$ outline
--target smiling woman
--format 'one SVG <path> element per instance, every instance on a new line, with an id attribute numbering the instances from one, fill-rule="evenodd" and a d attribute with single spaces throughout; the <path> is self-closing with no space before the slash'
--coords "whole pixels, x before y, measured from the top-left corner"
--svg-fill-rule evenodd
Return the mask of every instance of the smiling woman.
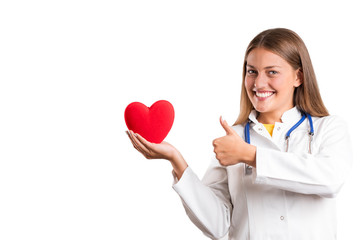
<path id="1" fill-rule="evenodd" d="M 241 110 L 239 116 L 234 125 L 241 124 L 246 122 L 250 113 L 254 108 L 262 113 L 261 107 L 265 107 L 268 102 L 263 102 L 274 93 L 279 101 L 283 100 L 286 107 L 295 106 L 300 110 L 304 112 L 308 112 L 310 115 L 319 117 L 328 116 L 329 114 L 322 100 L 309 53 L 302 39 L 294 32 L 287 29 L 279 28 L 264 31 L 257 35 L 249 44 L 245 54 L 243 68 L 243 80 L 240 107 Z M 281 109 L 273 116 L 274 120 L 279 120 Z M 289 91 L 283 91 L 286 86 Z M 281 107 L 278 104 L 277 108 Z"/>
<path id="2" fill-rule="evenodd" d="M 207 236 L 212 239 L 219 239 L 226 235 L 231 240 L 289 239 L 310 240 L 322 239 L 335 240 L 337 235 L 336 226 L 336 207 L 335 197 L 340 190 L 351 167 L 352 160 L 350 138 L 345 124 L 340 118 L 329 115 L 321 99 L 310 57 L 302 40 L 296 33 L 287 29 L 278 28 L 264 31 L 255 37 L 250 43 L 245 56 L 241 99 L 240 116 L 232 128 L 220 117 L 220 123 L 226 132 L 225 136 L 213 140 L 215 158 L 201 181 L 192 170 L 180 153 L 175 147 L 165 142 L 158 144 L 149 143 L 141 136 L 131 131 L 128 134 L 135 148 L 148 159 L 161 158 L 169 160 L 172 165 L 175 183 L 173 187 L 183 202 L 186 212 L 195 225 Z M 292 144 L 288 144 L 291 135 Z"/>
<path id="3" fill-rule="evenodd" d="M 247 69 L 245 77 L 245 85 L 247 92 L 247 94 L 254 108 L 260 113 L 258 119 L 261 122 L 269 124 L 274 124 L 275 122 L 279 122 L 283 112 L 293 107 L 293 101 L 294 89 L 300 86 L 302 82 L 302 75 L 300 69 L 294 70 L 284 59 L 268 50 L 261 48 L 257 48 L 249 53 L 247 60 Z"/>

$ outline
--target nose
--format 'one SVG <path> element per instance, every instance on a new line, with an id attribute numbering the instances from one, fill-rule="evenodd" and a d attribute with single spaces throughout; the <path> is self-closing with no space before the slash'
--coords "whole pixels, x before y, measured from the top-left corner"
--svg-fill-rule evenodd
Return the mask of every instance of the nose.
<path id="1" fill-rule="evenodd" d="M 268 80 L 266 74 L 262 73 L 259 73 L 254 82 L 254 85 L 257 86 L 255 87 L 259 89 L 263 87 L 266 87 L 268 83 Z"/>

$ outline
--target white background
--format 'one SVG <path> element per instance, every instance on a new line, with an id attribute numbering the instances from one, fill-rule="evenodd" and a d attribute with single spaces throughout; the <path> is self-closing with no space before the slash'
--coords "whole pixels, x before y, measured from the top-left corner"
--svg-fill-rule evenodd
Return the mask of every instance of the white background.
<path id="1" fill-rule="evenodd" d="M 330 112 L 347 119 L 354 146 L 354 168 L 338 197 L 338 239 L 354 239 L 358 235 L 359 201 L 359 122 L 357 113 L 359 102 L 359 13 L 354 1 L 245 1 L 134 1 L 13 1 L 0 2 L 0 239 L 207 239 L 188 219 L 179 199 L 172 187 L 171 165 L 163 160 L 145 160 L 132 146 L 125 133 L 124 109 L 130 102 L 139 101 L 149 106 L 158 99 L 165 99 L 173 103 L 176 115 L 173 127 L 166 139 L 180 150 L 192 168 L 201 179 L 212 156 L 212 140 L 225 134 L 218 121 L 220 114 L 230 123 L 235 122 L 239 109 L 242 63 L 246 46 L 255 35 L 268 28 L 285 27 L 296 31 L 306 43 L 312 58 L 323 98 Z"/>

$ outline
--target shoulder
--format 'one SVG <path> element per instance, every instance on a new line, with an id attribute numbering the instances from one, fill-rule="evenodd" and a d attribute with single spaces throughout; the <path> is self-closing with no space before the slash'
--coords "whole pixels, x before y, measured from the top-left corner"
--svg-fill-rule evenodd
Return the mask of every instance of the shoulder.
<path id="1" fill-rule="evenodd" d="M 347 126 L 347 124 L 345 120 L 341 117 L 337 115 L 328 115 L 330 116 L 320 117 L 313 117 L 313 122 L 320 127 L 336 127 L 334 128 L 339 127 L 346 128 Z"/>
<path id="2" fill-rule="evenodd" d="M 314 127 L 315 135 L 318 134 L 324 140 L 331 141 L 331 139 L 335 139 L 337 141 L 344 138 L 344 139 L 349 137 L 348 125 L 347 124 L 345 120 L 341 117 L 337 115 L 329 115 L 331 116 L 321 117 L 314 117 L 313 121 L 314 123 Z"/>

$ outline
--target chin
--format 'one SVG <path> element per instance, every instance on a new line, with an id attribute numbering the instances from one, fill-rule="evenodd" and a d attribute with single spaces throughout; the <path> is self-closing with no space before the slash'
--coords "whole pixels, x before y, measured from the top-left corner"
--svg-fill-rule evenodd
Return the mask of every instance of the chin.
<path id="1" fill-rule="evenodd" d="M 270 108 L 267 106 L 258 106 L 258 105 L 254 107 L 257 112 L 261 113 L 265 113 L 270 111 Z"/>

